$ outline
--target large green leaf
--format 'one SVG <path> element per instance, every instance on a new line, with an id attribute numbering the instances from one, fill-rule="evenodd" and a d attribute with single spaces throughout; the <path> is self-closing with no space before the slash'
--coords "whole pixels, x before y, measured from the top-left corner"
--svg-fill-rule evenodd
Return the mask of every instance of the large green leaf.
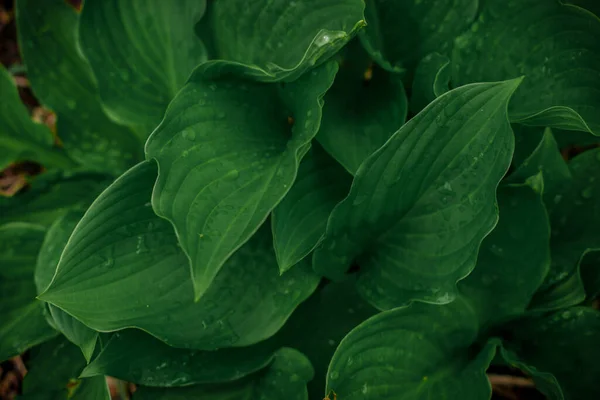
<path id="1" fill-rule="evenodd" d="M 360 266 L 358 286 L 365 298 L 382 310 L 416 299 L 439 303 L 449 302 L 455 297 L 456 282 L 469 274 L 475 264 L 479 245 L 497 222 L 496 187 L 509 166 L 514 143 L 506 111 L 508 100 L 520 81 L 514 80 L 500 83 L 467 85 L 444 94 L 395 133 L 387 143 L 363 163 L 356 175 L 349 196 L 336 207 L 329 219 L 324 240 L 314 254 L 314 267 L 316 271 L 334 279 L 340 279 L 354 261 Z"/>
<path id="2" fill-rule="evenodd" d="M 336 53 L 348 42 L 365 23 L 363 19 L 364 2 L 360 0 L 306 0 L 300 1 L 278 0 L 256 0 L 250 3 L 244 0 L 209 1 L 206 16 L 200 21 L 201 29 L 201 36 L 211 51 L 211 58 L 218 60 L 207 63 L 206 68 L 222 70 L 261 81 L 293 81 L 309 69 L 323 62 Z"/>
<path id="3" fill-rule="evenodd" d="M 249 347 L 225 349 L 214 351 L 199 351 L 173 348 L 145 333 L 135 329 L 129 329 L 114 334 L 96 358 L 82 372 L 81 377 L 91 377 L 99 375 L 107 375 L 138 384 L 161 387 L 184 386 L 195 384 L 226 382 L 238 379 L 262 369 L 271 363 L 276 349 L 271 343 L 263 342 Z"/>
<path id="4" fill-rule="evenodd" d="M 407 100 L 400 77 L 375 66 L 361 46 L 359 41 L 354 40 L 341 55 L 340 68 L 333 86 L 326 94 L 322 122 L 317 139 L 329 153 L 351 173 L 355 174 L 362 162 L 386 142 L 393 133 L 405 122 L 407 110 Z"/>
<path id="5" fill-rule="evenodd" d="M 511 336 L 506 345 L 519 356 L 523 363 L 533 366 L 539 371 L 549 373 L 556 377 L 567 400 L 591 399 L 600 398 L 600 388 L 597 383 L 597 377 L 592 371 L 597 370 L 597 361 L 600 356 L 600 348 L 597 343 L 600 338 L 600 312 L 589 308 L 575 307 L 550 314 L 517 321 L 512 327 Z"/>
<path id="6" fill-rule="evenodd" d="M 448 57 L 435 52 L 424 57 L 419 63 L 416 69 L 411 89 L 412 93 L 410 101 L 410 110 L 414 113 L 418 113 L 431 102 L 449 90 L 449 83 L 451 75 L 450 61 Z"/>
<path id="7" fill-rule="evenodd" d="M 188 259 L 179 248 L 177 239 L 169 222 L 155 215 L 150 204 L 152 185 L 157 175 L 155 162 L 146 161 L 133 168 L 115 181 L 90 207 L 74 231 L 64 251 L 50 287 L 39 297 L 66 311 L 88 326 L 99 331 L 110 331 L 137 326 L 173 346 L 211 350 L 222 347 L 250 345 L 269 337 L 277 331 L 300 302 L 307 298 L 317 285 L 318 279 L 305 263 L 280 277 L 272 245 L 272 237 L 266 224 L 251 240 L 230 258 L 200 301 L 194 302 Z"/>
<path id="8" fill-rule="evenodd" d="M 140 387 L 134 396 L 134 400 L 189 400 L 193 399 L 204 400 L 308 400 L 306 384 L 312 377 L 314 372 L 307 358 L 296 350 L 286 348 L 279 351 L 270 366 L 264 371 L 238 381 L 220 385 L 210 385 L 190 386 L 182 388 L 159 389 Z"/>
<path id="9" fill-rule="evenodd" d="M 313 250 L 324 233 L 328 217 L 335 205 L 347 195 L 352 181 L 351 176 L 318 145 L 311 149 L 300 165 L 296 181 L 286 196 L 274 210 L 271 218 L 275 252 L 282 274 L 305 257 Z"/>
<path id="10" fill-rule="evenodd" d="M 79 21 L 79 15 L 71 6 L 62 0 L 23 0 L 16 4 L 18 32 L 21 53 L 27 66 L 27 76 L 38 100 L 57 113 L 58 120 L 57 131 L 70 156 L 82 164 L 103 171 L 122 171 L 139 160 L 142 155 L 142 141 L 130 130 L 109 120 L 101 108 L 97 85 L 87 62 L 80 53 L 77 33 Z"/>
<path id="11" fill-rule="evenodd" d="M 404 67 L 413 69 L 423 57 L 432 52 L 448 54 L 452 48 L 453 39 L 464 31 L 477 16 L 478 0 L 423 0 L 407 1 L 367 0 L 366 14 L 367 26 L 361 36 L 363 43 L 374 59 L 383 67 L 390 70 L 400 70 Z"/>
<path id="12" fill-rule="evenodd" d="M 467 33 L 457 38 L 453 59 L 453 84 L 460 85 L 471 82 L 496 81 L 525 75 L 526 79 L 510 101 L 510 120 L 532 125 L 550 126 L 564 129 L 589 131 L 600 135 L 600 58 L 600 20 L 593 15 L 575 6 L 561 4 L 560 0 L 485 0 L 478 20 Z"/>
<path id="13" fill-rule="evenodd" d="M 127 125 L 140 125 L 147 128 L 143 131 L 148 134 L 160 121 L 169 102 L 183 85 L 194 67 L 206 60 L 206 53 L 203 45 L 194 32 L 194 25 L 205 12 L 206 0 L 188 0 L 172 2 L 159 0 L 150 1 L 87 0 L 83 8 L 79 30 L 83 51 L 99 84 L 98 88 L 105 110 L 114 120 Z"/>
<path id="14" fill-rule="evenodd" d="M 36 161 L 47 167 L 71 168 L 77 164 L 63 153 L 61 149 L 53 147 L 53 136 L 49 129 L 45 126 L 32 121 L 26 107 L 22 104 L 13 79 L 6 69 L 0 65 L 0 120 L 2 124 L 0 128 L 1 153 L 0 158 L 0 170 L 4 170 L 11 162 L 28 160 Z"/>
<path id="15" fill-rule="evenodd" d="M 310 146 L 310 140 L 316 135 L 321 119 L 322 97 L 332 83 L 337 68 L 335 63 L 328 63 L 292 83 L 256 83 L 234 78 L 211 78 L 200 66 L 170 105 L 163 121 L 150 137 L 146 146 L 147 157 L 158 160 L 160 173 L 152 197 L 152 204 L 157 214 L 171 221 L 175 227 L 181 247 L 191 261 L 193 282 L 196 300 L 204 294 L 224 263 L 236 249 L 245 243 L 289 190 L 295 179 L 300 160 Z"/>
<path id="16" fill-rule="evenodd" d="M 73 210 L 68 212 L 54 222 L 48 230 L 45 237 L 39 252 L 35 272 L 35 281 L 38 294 L 43 292 L 49 285 L 58 265 L 63 250 L 76 225 L 83 215 L 83 211 Z M 85 358 L 89 362 L 95 349 L 98 336 L 99 333 L 89 328 L 62 310 L 48 303 L 48 309 L 50 313 L 54 327 L 60 331 L 73 343 L 80 347 Z"/>
<path id="17" fill-rule="evenodd" d="M 354 400 L 371 398 L 380 400 L 421 399 L 442 398 L 452 400 L 477 400 L 491 398 L 491 388 L 485 373 L 496 351 L 496 343 L 492 342 L 479 349 L 473 345 L 479 332 L 476 313 L 465 300 L 459 298 L 450 304 L 436 305 L 415 302 L 408 306 L 382 312 L 363 323 L 344 338 L 331 361 L 327 378 L 327 392 L 333 391 L 339 399 Z"/>
<path id="18" fill-rule="evenodd" d="M 111 181 L 106 175 L 88 172 L 54 171 L 36 177 L 31 184 L 31 188 L 10 198 L 0 197 L 0 224 L 11 222 L 29 222 L 48 227 L 58 218 L 69 210 L 85 210 L 95 198 Z"/>
<path id="19" fill-rule="evenodd" d="M 571 184 L 563 184 L 562 192 L 556 195 L 554 203 L 549 207 L 552 227 L 551 249 L 552 253 L 552 264 L 548 275 L 533 304 L 534 308 L 556 308 L 574 305 L 582 301 L 586 295 L 580 278 L 579 267 L 580 261 L 586 253 L 593 251 L 600 250 L 600 237 L 597 227 L 600 222 L 600 149 L 594 149 L 581 154 L 570 161 L 569 167 L 572 178 Z"/>
<path id="20" fill-rule="evenodd" d="M 34 282 L 34 270 L 36 262 L 36 257 L 44 237 L 45 229 L 37 225 L 22 223 L 12 223 L 0 226 L 0 291 L 2 298 L 0 305 L 0 360 L 5 360 L 51 338 L 57 334 L 48 324 L 43 314 L 43 304 L 36 299 L 36 290 Z"/>

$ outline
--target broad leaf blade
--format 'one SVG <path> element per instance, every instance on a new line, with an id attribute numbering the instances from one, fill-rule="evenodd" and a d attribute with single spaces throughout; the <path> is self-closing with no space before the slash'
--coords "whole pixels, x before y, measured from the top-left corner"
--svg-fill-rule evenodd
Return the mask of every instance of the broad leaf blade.
<path id="1" fill-rule="evenodd" d="M 54 111 L 58 119 L 57 126 L 58 134 L 70 156 L 82 164 L 98 170 L 113 172 L 119 172 L 134 164 L 141 158 L 142 142 L 131 130 L 110 121 L 101 108 L 97 85 L 86 60 L 82 56 L 78 47 L 77 34 L 79 15 L 70 5 L 61 0 L 49 0 L 40 2 L 36 0 L 23 0 L 16 3 L 17 21 L 20 47 L 27 69 L 27 76 L 39 101 Z"/>
<path id="2" fill-rule="evenodd" d="M 244 0 L 221 0 L 208 2 L 207 15 L 200 21 L 201 37 L 212 51 L 211 58 L 218 59 L 205 65 L 209 69 L 222 70 L 261 81 L 292 81 L 300 77 L 304 72 L 325 61 L 340 50 L 356 33 L 364 24 L 363 16 L 364 4 L 363 0 L 307 0 L 299 1 L 277 0 L 256 0 L 250 4 Z"/>
<path id="3" fill-rule="evenodd" d="M 331 211 L 348 193 L 351 183 L 351 176 L 319 146 L 315 146 L 307 154 L 300 165 L 297 178 L 287 195 L 274 210 L 271 218 L 274 246 L 280 270 L 283 273 L 299 262 L 313 250 L 325 232 L 326 223 Z"/>
<path id="4" fill-rule="evenodd" d="M 194 301 L 188 261 L 178 245 L 177 239 L 169 222 L 155 215 L 149 201 L 157 172 L 154 162 L 143 162 L 130 170 L 118 179 L 92 204 L 73 233 L 62 255 L 57 271 L 49 289 L 39 297 L 61 308 L 95 330 L 107 332 L 137 326 L 173 346 L 209 350 L 225 347 L 249 345 L 270 337 L 279 329 L 298 304 L 311 294 L 319 280 L 306 265 L 297 267 L 280 277 L 272 247 L 272 240 L 268 226 L 264 227 L 226 263 L 209 289 L 198 303 Z"/>
<path id="5" fill-rule="evenodd" d="M 228 257 L 249 239 L 291 187 L 295 179 L 299 163 L 317 132 L 321 118 L 322 97 L 331 84 L 337 69 L 334 63 L 328 63 L 290 84 L 271 83 L 255 83 L 234 78 L 210 78 L 200 67 L 172 102 L 161 125 L 153 132 L 146 145 L 147 157 L 158 160 L 160 173 L 152 197 L 152 204 L 157 214 L 171 221 L 175 227 L 182 248 L 190 260 L 196 300 L 204 294 Z"/>
<path id="6" fill-rule="evenodd" d="M 341 56 L 340 68 L 333 86 L 327 93 L 324 100 L 323 118 L 317 139 L 330 154 L 350 172 L 354 175 L 363 161 L 385 143 L 394 132 L 405 122 L 407 111 L 407 103 L 406 96 L 400 76 L 388 72 L 374 65 L 358 41 L 353 41 Z"/>
<path id="7" fill-rule="evenodd" d="M 87 0 L 83 8 L 79 30 L 83 51 L 98 82 L 99 93 L 105 110 L 115 120 L 123 124 L 144 126 L 146 135 L 159 123 L 168 104 L 185 82 L 193 69 L 206 60 L 205 48 L 194 32 L 194 25 L 202 16 L 206 7 L 206 0 L 190 0 L 171 2 L 158 0 L 149 1 Z"/>
<path id="8" fill-rule="evenodd" d="M 455 296 L 457 281 L 468 275 L 475 265 L 479 245 L 498 220 L 495 199 L 496 187 L 509 165 L 514 143 L 506 112 L 506 105 L 519 80 L 500 83 L 469 85 L 446 93 L 401 128 L 385 145 L 362 164 L 355 178 L 349 196 L 335 208 L 329 220 L 324 241 L 314 254 L 314 269 L 331 278 L 341 278 L 354 260 L 360 266 L 358 286 L 365 298 L 382 310 L 417 299 L 440 303 L 450 302 Z"/>
<path id="9" fill-rule="evenodd" d="M 435 99 L 448 91 L 451 74 L 450 62 L 449 58 L 438 53 L 431 53 L 423 58 L 418 65 L 414 76 L 411 90 L 412 94 L 410 101 L 410 110 L 415 114 L 419 112 Z"/>
<path id="10" fill-rule="evenodd" d="M 562 129 L 588 131 L 600 135 L 600 115 L 597 111 L 600 104 L 600 42 L 596 39 L 600 34 L 600 20 L 593 15 L 575 6 L 561 4 L 560 0 L 488 0 L 483 5 L 479 18 L 470 31 L 457 38 L 453 60 L 453 84 L 460 85 L 471 82 L 494 81 L 525 75 L 526 79 L 510 102 L 510 120 L 533 125 L 550 126 Z"/>

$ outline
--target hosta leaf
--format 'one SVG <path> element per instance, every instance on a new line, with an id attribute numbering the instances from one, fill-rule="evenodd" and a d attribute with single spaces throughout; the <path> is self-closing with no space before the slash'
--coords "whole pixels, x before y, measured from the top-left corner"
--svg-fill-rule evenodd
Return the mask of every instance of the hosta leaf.
<path id="1" fill-rule="evenodd" d="M 43 304 L 36 299 L 36 290 L 33 279 L 37 253 L 42 243 L 45 231 L 43 227 L 37 225 L 21 223 L 13 223 L 0 226 L 0 292 L 2 296 L 0 307 L 0 360 L 5 360 L 22 352 L 33 346 L 51 338 L 57 334 L 48 324 L 43 314 Z"/>
<path id="2" fill-rule="evenodd" d="M 38 294 L 44 292 L 50 283 L 58 265 L 63 250 L 76 225 L 84 214 L 82 211 L 69 211 L 53 223 L 47 232 L 39 252 L 35 272 L 35 281 Z M 97 332 L 89 328 L 62 310 L 50 304 L 49 303 L 48 308 L 55 328 L 62 332 L 70 341 L 80 347 L 85 358 L 89 362 L 95 349 L 98 336 Z"/>
<path id="3" fill-rule="evenodd" d="M 506 113 L 506 105 L 519 80 L 500 83 L 468 85 L 449 92 L 439 98 L 395 133 L 388 142 L 362 164 L 355 178 L 349 196 L 336 207 L 329 219 L 324 241 L 314 254 L 314 266 L 317 272 L 336 279 L 342 278 L 354 260 L 360 266 L 358 286 L 364 297 L 379 308 L 386 309 L 417 299 L 440 303 L 450 302 L 455 296 L 456 282 L 466 276 L 474 267 L 480 243 L 496 224 L 495 190 L 510 163 L 514 142 Z"/>
<path id="4" fill-rule="evenodd" d="M 529 177 L 534 175 L 541 171 L 543 176 L 544 202 L 552 209 L 556 199 L 571 183 L 572 177 L 568 167 L 561 155 L 551 130 L 548 127 L 544 132 L 541 140 L 530 156 L 526 158 L 510 176 L 510 181 L 515 182 L 524 181 Z"/>
<path id="5" fill-rule="evenodd" d="M 542 199 L 542 174 L 535 176 L 524 185 L 504 185 L 498 191 L 499 215 L 498 225 L 482 243 L 477 262 L 477 266 L 470 275 L 458 284 L 460 292 L 469 299 L 473 307 L 477 312 L 481 325 L 492 325 L 523 313 L 548 272 L 550 261 L 550 227 L 548 217 Z"/>
<path id="6" fill-rule="evenodd" d="M 512 121 L 518 121 L 531 125 L 551 126 L 562 129 L 590 131 L 600 135 L 600 115 L 597 111 L 600 104 L 600 42 L 596 39 L 600 34 L 600 20 L 593 15 L 575 6 L 561 4 L 560 0 L 489 0 L 484 3 L 478 20 L 467 33 L 457 38 L 453 59 L 453 84 L 460 85 L 470 82 L 494 81 L 526 75 L 526 79 L 511 100 L 509 113 Z"/>
<path id="7" fill-rule="evenodd" d="M 297 267 L 280 277 L 272 246 L 272 239 L 267 225 L 262 229 L 227 262 L 200 302 L 194 302 L 188 260 L 179 247 L 170 222 L 155 216 L 149 201 L 157 172 L 154 162 L 143 162 L 130 170 L 118 179 L 92 204 L 69 239 L 50 287 L 40 297 L 64 310 L 95 330 L 110 331 L 137 326 L 173 346 L 211 350 L 222 347 L 251 345 L 268 337 L 278 330 L 297 305 L 312 293 L 319 279 L 309 271 L 308 265 Z"/>
<path id="8" fill-rule="evenodd" d="M 159 0 L 149 1 L 87 0 L 83 8 L 79 30 L 83 51 L 99 83 L 98 88 L 105 110 L 115 120 L 127 125 L 140 125 L 148 128 L 144 130 L 147 135 L 159 123 L 168 104 L 187 79 L 194 67 L 206 60 L 205 48 L 194 32 L 194 25 L 205 12 L 206 0 L 190 0 L 167 2 Z"/>
<path id="9" fill-rule="evenodd" d="M 317 139 L 329 153 L 351 173 L 355 174 L 363 160 L 384 144 L 395 131 L 405 122 L 407 110 L 407 101 L 402 82 L 399 76 L 388 72 L 374 65 L 362 48 L 359 41 L 354 40 L 342 56 L 340 68 L 333 86 L 326 94 L 323 118 Z"/>
<path id="10" fill-rule="evenodd" d="M 193 384 L 226 382 L 242 378 L 263 368 L 270 364 L 276 350 L 271 343 L 263 342 L 249 347 L 225 349 L 214 351 L 195 351 L 170 347 L 157 339 L 141 331 L 133 329 L 129 329 L 124 331 L 115 333 L 102 350 L 100 354 L 82 371 L 81 377 L 91 377 L 99 375 L 108 375 L 131 382 L 147 386 L 169 387 L 174 386 L 184 386 Z"/>
<path id="11" fill-rule="evenodd" d="M 419 63 L 416 69 L 412 85 L 412 93 L 410 101 L 410 109 L 415 114 L 419 112 L 435 99 L 448 91 L 451 74 L 450 62 L 449 58 L 438 53 L 431 53 L 423 58 Z"/>
<path id="12" fill-rule="evenodd" d="M 600 209 L 598 200 L 600 199 L 600 149 L 594 149 L 581 154 L 569 162 L 569 169 L 573 178 L 570 185 L 563 184 L 562 193 L 556 194 L 554 203 L 549 207 L 552 229 L 551 247 L 552 251 L 552 264 L 548 275 L 533 304 L 537 308 L 553 308 L 570 306 L 581 302 L 586 295 L 579 275 L 579 264 L 584 255 L 591 251 L 600 250 L 600 239 L 597 227 L 600 220 Z"/>
<path id="13" fill-rule="evenodd" d="M 60 400 L 64 399 L 83 400 L 110 400 L 110 396 L 104 376 L 88 379 L 76 380 L 85 365 L 85 361 L 78 348 L 67 341 L 64 337 L 60 336 L 32 349 L 27 366 L 28 372 L 23 382 L 23 394 L 20 398 L 27 400 Z"/>
<path id="14" fill-rule="evenodd" d="M 333 391 L 339 399 L 350 400 L 372 398 L 384 400 L 443 398 L 461 400 L 476 400 L 490 398 L 491 388 L 485 373 L 496 351 L 496 343 L 492 342 L 479 349 L 472 345 L 479 334 L 476 314 L 466 301 L 459 298 L 450 304 L 436 305 L 415 302 L 408 306 L 382 312 L 357 327 L 341 342 L 330 364 L 327 379 L 327 392 Z"/>
<path id="15" fill-rule="evenodd" d="M 186 400 L 191 399 L 214 400 L 260 400 L 264 399 L 275 400 L 308 400 L 306 388 L 306 382 L 312 378 L 313 370 L 307 358 L 296 350 L 286 348 L 279 351 L 270 366 L 264 371 L 238 381 L 220 385 L 208 385 L 190 386 L 182 388 L 159 389 L 140 387 L 134 396 L 135 400 Z"/>
<path id="16" fill-rule="evenodd" d="M 580 7 L 594 14 L 599 17 L 600 17 L 600 3 L 599 3 L 594 0 L 565 0 L 564 2 L 566 3 L 575 5 Z"/>
<path id="17" fill-rule="evenodd" d="M 4 66 L 0 66 L 0 119 L 2 123 L 0 130 L 1 151 L 0 158 L 0 170 L 4 170 L 11 162 L 28 160 L 37 161 L 47 167 L 69 168 L 77 165 L 58 148 L 53 147 L 53 137 L 51 132 L 46 126 L 33 122 L 26 108 L 21 102 L 13 79 Z"/>
<path id="18" fill-rule="evenodd" d="M 313 250 L 324 233 L 328 217 L 335 205 L 347 195 L 352 181 L 350 175 L 318 145 L 310 150 L 301 163 L 296 181 L 286 196 L 274 210 L 271 218 L 275 252 L 282 274 L 305 257 Z"/>
<path id="19" fill-rule="evenodd" d="M 30 189 L 10 198 L 0 197 L 0 224 L 11 222 L 29 222 L 48 227 L 58 218 L 69 210 L 85 210 L 95 198 L 111 181 L 106 175 L 86 172 L 68 172 L 54 171 L 34 178 Z"/>
<path id="20" fill-rule="evenodd" d="M 84 165 L 103 171 L 121 171 L 141 159 L 142 141 L 134 135 L 132 131 L 109 120 L 102 110 L 97 91 L 97 85 L 87 62 L 78 49 L 77 34 L 79 15 L 70 5 L 61 0 L 23 0 L 16 4 L 18 32 L 21 53 L 27 66 L 27 75 L 37 99 L 56 113 L 58 119 L 57 126 L 58 134 L 70 156 Z"/>
<path id="21" fill-rule="evenodd" d="M 337 69 L 335 63 L 329 63 L 289 84 L 257 83 L 231 78 L 209 78 L 200 67 L 172 102 L 161 125 L 153 132 L 146 145 L 147 156 L 158 161 L 160 173 L 152 197 L 152 204 L 157 214 L 170 220 L 175 227 L 182 248 L 191 261 L 193 282 L 196 300 L 204 294 L 223 264 L 233 252 L 249 239 L 291 187 L 296 176 L 299 162 L 308 149 L 311 140 L 317 132 L 321 117 L 322 97 L 331 84 Z"/>
<path id="22" fill-rule="evenodd" d="M 523 363 L 533 366 L 539 371 L 549 373 L 556 377 L 567 400 L 599 398 L 600 394 L 600 389 L 597 383 L 597 377 L 592 373 L 582 373 L 582 371 L 593 371 L 596 367 L 600 349 L 597 345 L 600 335 L 600 312 L 589 308 L 575 307 L 546 315 L 518 321 L 513 326 L 511 337 L 506 346 L 520 357 Z"/>
<path id="23" fill-rule="evenodd" d="M 364 2 L 360 0 L 307 0 L 299 1 L 277 0 L 257 0 L 250 3 L 243 0 L 221 0 L 217 2 L 209 1 L 206 16 L 200 21 L 201 29 L 201 37 L 212 51 L 211 58 L 219 60 L 208 63 L 207 68 L 227 71 L 261 81 L 295 80 L 309 69 L 323 62 L 341 49 L 356 33 L 358 29 L 364 26 Z"/>
<path id="24" fill-rule="evenodd" d="M 400 70 L 404 67 L 413 69 L 423 57 L 430 53 L 435 52 L 446 54 L 451 50 L 453 39 L 467 29 L 477 14 L 478 0 L 427 0 L 405 1 L 367 0 L 367 6 L 365 11 L 367 27 L 361 34 L 361 38 L 366 48 L 375 60 L 383 67 L 389 70 Z"/>

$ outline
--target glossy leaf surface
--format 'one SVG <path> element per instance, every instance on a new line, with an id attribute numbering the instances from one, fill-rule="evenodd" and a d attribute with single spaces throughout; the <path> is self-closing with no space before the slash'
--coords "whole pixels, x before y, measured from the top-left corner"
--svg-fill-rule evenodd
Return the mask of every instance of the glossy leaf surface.
<path id="1" fill-rule="evenodd" d="M 501 83 L 469 85 L 449 92 L 439 98 L 395 133 L 388 142 L 362 164 L 354 180 L 349 196 L 335 208 L 329 220 L 324 241 L 315 252 L 314 269 L 328 277 L 341 278 L 354 261 L 360 266 L 358 286 L 364 297 L 379 308 L 386 309 L 417 299 L 440 303 L 450 302 L 455 296 L 456 283 L 473 269 L 481 240 L 491 231 L 497 220 L 495 200 L 496 187 L 509 165 L 514 143 L 506 112 L 507 102 L 520 81 L 514 80 Z"/>

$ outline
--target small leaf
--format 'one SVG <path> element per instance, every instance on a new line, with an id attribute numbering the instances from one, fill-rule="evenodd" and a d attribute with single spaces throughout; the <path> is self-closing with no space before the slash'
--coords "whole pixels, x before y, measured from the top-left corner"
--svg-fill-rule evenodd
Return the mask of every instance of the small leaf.
<path id="1" fill-rule="evenodd" d="M 600 398 L 600 391 L 595 374 L 581 372 L 595 370 L 600 352 L 600 348 L 597 344 L 600 337 L 600 312 L 593 309 L 581 307 L 568 308 L 554 313 L 517 321 L 512 327 L 511 339 L 506 343 L 507 348 L 517 354 L 524 364 L 535 367 L 539 371 L 553 374 L 560 384 L 566 400 L 587 399 Z"/>
<path id="2" fill-rule="evenodd" d="M 0 327 L 0 360 L 3 361 L 53 337 L 57 334 L 48 324 L 43 314 L 43 304 L 36 299 L 36 291 L 33 278 L 37 254 L 44 237 L 45 229 L 37 225 L 22 223 L 12 223 L 0 226 L 0 293 L 2 293 L 2 300 L 0 304 L 0 319 L 2 323 Z"/>
<path id="3" fill-rule="evenodd" d="M 196 37 L 194 26 L 205 12 L 206 0 L 191 0 L 168 2 L 159 0 L 149 1 L 87 0 L 81 14 L 80 34 L 82 49 L 98 82 L 98 89 L 104 108 L 113 119 L 125 125 L 142 125 L 147 135 L 159 123 L 169 102 L 183 85 L 194 67 L 206 60 L 206 53 L 203 43 Z"/>
<path id="4" fill-rule="evenodd" d="M 327 93 L 324 100 L 323 118 L 317 139 L 330 154 L 350 172 L 354 175 L 363 161 L 385 143 L 394 132 L 405 122 L 407 110 L 407 100 L 400 76 L 388 72 L 374 65 L 356 39 L 348 46 L 343 54 L 339 71 L 332 87 Z"/>
<path id="5" fill-rule="evenodd" d="M 480 243 L 497 222 L 495 191 L 510 162 L 514 143 L 506 112 L 506 105 L 519 80 L 500 83 L 468 85 L 449 92 L 439 98 L 395 133 L 385 145 L 363 162 L 354 180 L 349 196 L 335 207 L 329 220 L 324 240 L 314 254 L 314 267 L 317 272 L 336 279 L 341 279 L 354 260 L 360 265 L 358 288 L 365 298 L 380 309 L 386 309 L 418 299 L 439 303 L 449 302 L 455 297 L 456 282 L 470 273 L 474 267 Z"/>
<path id="6" fill-rule="evenodd" d="M 272 245 L 272 239 L 267 224 L 244 246 L 230 258 L 200 301 L 194 302 L 188 260 L 179 247 L 177 239 L 169 222 L 155 215 L 149 202 L 153 184 L 157 175 L 156 164 L 146 161 L 128 171 L 105 190 L 91 206 L 77 226 L 64 250 L 54 278 L 48 289 L 40 298 L 59 307 L 93 329 L 100 331 L 112 331 L 132 327 L 143 329 L 172 346 L 205 350 L 254 344 L 273 335 L 282 325 L 296 307 L 313 292 L 319 281 L 307 265 L 299 266 L 280 277 Z"/>
<path id="7" fill-rule="evenodd" d="M 392 71 L 398 71 L 408 67 L 410 76 L 420 60 L 429 53 L 436 52 L 443 54 L 448 54 L 452 47 L 453 39 L 467 29 L 477 14 L 478 0 L 426 0 L 404 1 L 367 0 L 366 15 L 367 26 L 360 36 L 365 47 L 374 59 L 383 67 Z"/>
<path id="8" fill-rule="evenodd" d="M 138 138 L 130 129 L 112 122 L 104 113 L 101 107 L 97 85 L 86 59 L 81 54 L 77 37 L 79 14 L 68 4 L 61 0 L 49 0 L 40 2 L 36 0 L 23 0 L 16 4 L 18 34 L 21 53 L 27 67 L 27 75 L 37 99 L 57 114 L 57 130 L 66 150 L 71 157 L 82 164 L 94 169 L 113 173 L 121 171 L 136 163 L 142 156 L 142 138 Z"/>
<path id="9" fill-rule="evenodd" d="M 212 51 L 211 58 L 217 59 L 206 64 L 205 69 L 245 76 L 257 81 L 292 81 L 298 79 L 306 71 L 322 63 L 341 49 L 364 25 L 364 2 L 360 0 L 306 0 L 300 1 L 278 0 L 255 0 L 250 7 L 245 0 L 221 0 L 217 2 L 209 1 L 206 16 L 200 21 L 201 37 Z"/>
<path id="10" fill-rule="evenodd" d="M 457 38 L 453 58 L 453 84 L 460 85 L 471 82 L 496 81 L 525 75 L 526 78 L 511 100 L 509 111 L 511 121 L 530 125 L 549 126 L 562 129 L 588 131 L 600 136 L 600 115 L 597 111 L 600 101 L 600 42 L 596 39 L 600 34 L 600 20 L 592 14 L 574 6 L 562 4 L 559 0 L 487 0 L 482 6 L 478 21 L 474 23 L 470 31 Z"/>
<path id="11" fill-rule="evenodd" d="M 321 119 L 322 97 L 331 85 L 337 69 L 334 63 L 328 63 L 290 84 L 274 83 L 257 83 L 231 78 L 209 78 L 201 68 L 196 71 L 168 108 L 164 120 L 149 138 L 146 147 L 147 157 L 158 160 L 160 173 L 152 197 L 152 204 L 157 214 L 171 221 L 175 227 L 181 247 L 190 259 L 195 296 L 198 300 L 206 291 L 224 263 L 234 251 L 246 242 L 290 189 L 296 177 L 299 162 L 309 148 L 311 139 L 316 135 Z"/>
<path id="12" fill-rule="evenodd" d="M 423 58 L 417 66 L 412 85 L 412 95 L 410 101 L 410 110 L 415 114 L 419 112 L 435 99 L 448 91 L 451 74 L 450 62 L 449 58 L 438 53 L 431 53 Z"/>
<path id="13" fill-rule="evenodd" d="M 286 196 L 274 210 L 271 218 L 274 246 L 280 270 L 283 273 L 299 262 L 313 250 L 324 233 L 328 217 L 335 205 L 347 195 L 352 181 L 350 175 L 318 145 L 310 150 L 301 163 L 296 181 Z"/>
<path id="14" fill-rule="evenodd" d="M 436 305 L 415 302 L 408 306 L 382 312 L 357 327 L 341 342 L 330 364 L 327 379 L 327 393 L 334 391 L 339 399 L 350 400 L 372 398 L 387 400 L 438 398 L 462 400 L 476 400 L 490 398 L 491 388 L 485 372 L 495 354 L 497 344 L 491 341 L 481 349 L 472 348 L 479 330 L 476 315 L 465 300 L 459 298 L 450 304 Z M 469 357 L 470 352 L 476 356 Z"/>
<path id="15" fill-rule="evenodd" d="M 313 371 L 309 361 L 298 351 L 288 348 L 284 348 L 278 352 L 274 360 L 266 370 L 244 379 L 220 385 L 206 385 L 190 386 L 182 388 L 161 389 L 155 388 L 139 387 L 135 395 L 135 400 L 183 400 L 192 399 L 215 400 L 235 400 L 239 399 L 250 400 L 260 400 L 264 399 L 275 400 L 308 400 L 306 388 L 306 382 L 312 378 Z"/>
<path id="16" fill-rule="evenodd" d="M 28 111 L 21 101 L 12 77 L 4 67 L 0 65 L 0 119 L 2 123 L 0 127 L 1 152 L 0 157 L 0 172 L 13 162 L 29 160 L 38 162 L 49 168 L 68 168 L 73 167 L 77 164 L 67 156 L 59 149 L 53 146 L 53 137 L 51 131 L 45 126 L 32 121 Z"/>

